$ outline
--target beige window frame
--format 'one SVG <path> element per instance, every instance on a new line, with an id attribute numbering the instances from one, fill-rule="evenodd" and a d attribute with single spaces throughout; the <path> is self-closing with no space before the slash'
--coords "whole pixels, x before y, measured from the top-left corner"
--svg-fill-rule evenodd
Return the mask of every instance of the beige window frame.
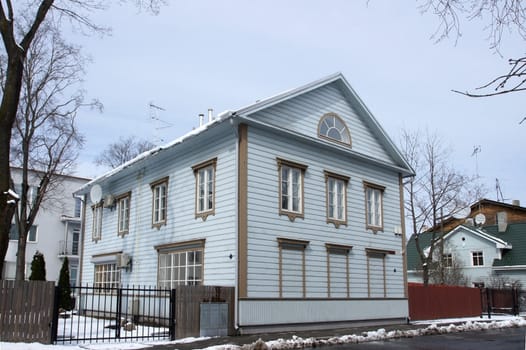
<path id="1" fill-rule="evenodd" d="M 284 215 L 288 217 L 290 221 L 294 221 L 297 218 L 304 218 L 304 174 L 308 166 L 279 158 L 277 159 L 279 178 L 279 215 Z"/>
<path id="2" fill-rule="evenodd" d="M 180 285 L 204 285 L 204 264 L 205 239 L 196 240 L 159 245 L 154 247 L 158 251 L 157 279 L 159 287 L 168 288 L 174 288 Z"/>
<path id="3" fill-rule="evenodd" d="M 216 176 L 217 158 L 212 159 L 199 164 L 192 166 L 195 176 L 195 218 L 201 217 L 205 221 L 209 215 L 215 215 L 215 204 Z"/>
<path id="4" fill-rule="evenodd" d="M 337 229 L 341 225 L 347 225 L 347 188 L 350 177 L 336 174 L 328 171 L 324 171 L 326 187 L 326 213 L 327 223 L 333 223 Z"/>
<path id="5" fill-rule="evenodd" d="M 328 243 L 325 243 L 326 250 L 327 254 L 327 294 L 330 299 L 331 297 L 331 255 L 341 255 L 345 256 L 346 282 L 346 295 L 348 299 L 350 296 L 350 280 L 349 257 L 349 252 L 353 247 L 348 245 L 344 245 Z"/>
<path id="6" fill-rule="evenodd" d="M 383 203 L 385 188 L 384 186 L 379 185 L 364 181 L 365 205 L 366 225 L 366 229 L 371 229 L 375 233 L 384 230 L 384 212 Z"/>
<path id="7" fill-rule="evenodd" d="M 118 215 L 117 226 L 118 236 L 124 236 L 129 232 L 130 216 L 131 192 L 128 192 L 121 195 L 117 196 L 116 200 L 117 202 L 117 209 Z"/>
<path id="8" fill-rule="evenodd" d="M 152 191 L 152 227 L 159 229 L 161 226 L 166 225 L 167 219 L 168 193 L 168 177 L 165 177 L 150 184 Z"/>
<path id="9" fill-rule="evenodd" d="M 346 124 L 340 116 L 335 113 L 331 112 L 323 115 L 320 119 L 318 125 L 318 136 L 321 138 L 336 142 L 349 147 L 352 145 L 350 132 Z M 333 132 L 337 132 L 339 136 L 335 138 Z"/>
<path id="10" fill-rule="evenodd" d="M 302 255 L 302 262 L 301 260 L 302 268 L 302 297 L 305 298 L 306 296 L 306 275 L 305 252 L 305 248 L 309 245 L 310 241 L 299 240 L 284 238 L 277 238 L 279 251 L 279 298 L 283 298 L 283 250 L 292 250 L 301 251 Z"/>
<path id="11" fill-rule="evenodd" d="M 368 297 L 371 298 L 371 268 L 370 259 L 381 259 L 382 261 L 383 288 L 383 297 L 386 298 L 387 296 L 386 270 L 386 265 L 385 261 L 386 255 L 394 255 L 396 251 L 378 249 L 370 248 L 366 248 L 367 266 L 367 283 Z"/>

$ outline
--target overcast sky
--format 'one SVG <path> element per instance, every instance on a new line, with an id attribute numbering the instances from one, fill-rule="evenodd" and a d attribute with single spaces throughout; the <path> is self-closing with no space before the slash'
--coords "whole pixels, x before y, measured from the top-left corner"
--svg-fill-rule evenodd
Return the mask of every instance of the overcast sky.
<path id="1" fill-rule="evenodd" d="M 482 22 L 465 23 L 461 37 L 456 43 L 455 38 L 437 43 L 431 38 L 438 25 L 438 19 L 430 14 L 421 14 L 416 1 L 367 0 L 209 1 L 194 0 L 180 1 L 167 0 L 168 4 L 158 16 L 142 13 L 130 5 L 114 6 L 109 10 L 95 15 L 96 22 L 112 26 L 112 35 L 102 38 L 73 36 L 92 57 L 84 85 L 90 98 L 99 98 L 105 107 L 103 114 L 87 111 L 80 112 L 78 123 L 87 141 L 79 159 L 77 175 L 87 177 L 99 176 L 106 170 L 93 165 L 94 158 L 110 143 L 124 135 L 167 142 L 186 133 L 198 124 L 198 114 L 213 108 L 215 114 L 228 109 L 232 110 L 334 73 L 341 72 L 397 145 L 401 129 L 426 129 L 440 134 L 453 149 L 452 164 L 470 175 L 478 172 L 488 189 L 487 198 L 496 199 L 495 183 L 498 178 L 505 200 L 518 199 L 526 206 L 525 172 L 526 168 L 526 123 L 518 124 L 526 115 L 524 108 L 525 92 L 477 100 L 453 93 L 450 89 L 472 90 L 507 70 L 507 58 L 524 56 L 525 45 L 517 36 L 506 35 L 499 55 L 490 50 Z M 150 119 L 150 102 L 165 109 L 156 113 L 161 122 Z M 477 157 L 472 155 L 475 146 L 482 148 Z"/>

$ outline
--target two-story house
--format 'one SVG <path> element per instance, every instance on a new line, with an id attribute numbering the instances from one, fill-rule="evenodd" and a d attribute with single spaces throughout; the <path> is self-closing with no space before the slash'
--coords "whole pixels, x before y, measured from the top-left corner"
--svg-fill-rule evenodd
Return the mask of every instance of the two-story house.
<path id="1" fill-rule="evenodd" d="M 70 273 L 70 283 L 74 286 L 77 282 L 80 252 L 81 214 L 82 203 L 80 197 L 73 197 L 74 190 L 87 183 L 89 179 L 72 176 L 57 175 L 58 179 L 56 188 L 49 192 L 42 204 L 28 235 L 26 248 L 25 277 L 29 279 L 30 267 L 34 254 L 38 251 L 43 254 L 46 264 L 46 279 L 50 281 L 58 281 L 64 258 L 68 257 Z M 15 279 L 18 238 L 18 227 L 14 222 L 10 229 L 9 243 L 4 266 L 4 273 L 5 279 Z M 39 172 L 29 171 L 29 199 L 34 198 L 39 181 Z M 20 168 L 12 167 L 11 174 L 15 188 L 15 192 L 20 193 L 22 178 L 22 172 Z"/>
<path id="2" fill-rule="evenodd" d="M 446 274 L 453 269 L 457 270 L 463 277 L 459 282 L 478 287 L 490 286 L 517 285 L 526 286 L 526 208 L 520 206 L 519 201 L 514 201 L 510 204 L 486 199 L 482 199 L 471 205 L 467 218 L 450 218 L 444 221 L 443 228 L 443 241 L 440 241 L 441 234 L 435 231 L 435 236 L 437 240 L 436 246 L 443 244 L 443 250 L 435 249 L 435 262 L 441 252 Z M 407 249 L 408 276 L 409 282 L 422 283 L 422 266 L 415 243 L 414 236 L 408 240 Z M 420 243 L 424 253 L 428 252 L 431 241 L 432 231 L 420 233 Z"/>
<path id="3" fill-rule="evenodd" d="M 75 194 L 84 197 L 87 209 L 84 224 L 86 234 L 83 247 L 82 282 L 110 286 L 126 284 L 156 285 L 171 288 L 181 285 L 202 284 L 235 287 L 236 326 L 243 332 L 274 327 L 305 326 L 324 323 L 332 326 L 346 322 L 403 322 L 408 314 L 404 250 L 405 245 L 402 178 L 414 173 L 383 129 L 341 74 L 335 74 L 237 110 L 224 112 L 188 134 L 166 145 L 147 152 L 80 188 Z"/>

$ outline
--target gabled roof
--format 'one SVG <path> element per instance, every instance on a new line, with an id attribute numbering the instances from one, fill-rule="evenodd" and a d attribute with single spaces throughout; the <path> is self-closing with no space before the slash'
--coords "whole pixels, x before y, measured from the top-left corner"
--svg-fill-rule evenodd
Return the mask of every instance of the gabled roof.
<path id="1" fill-rule="evenodd" d="M 297 96 L 305 94 L 326 85 L 334 83 L 338 85 L 341 91 L 358 113 L 364 117 L 364 121 L 385 149 L 403 171 L 403 176 L 409 176 L 414 175 L 414 171 L 411 166 L 402 155 L 397 147 L 385 131 L 342 74 L 338 72 L 323 78 L 294 89 L 289 90 L 265 99 L 257 101 L 256 103 L 243 107 L 232 113 L 236 115 L 248 117 L 253 114 L 259 111 L 273 106 Z"/>
<path id="2" fill-rule="evenodd" d="M 524 223 L 516 223 L 508 224 L 505 232 L 498 232 L 498 225 L 487 226 L 483 228 L 470 227 L 463 225 L 459 226 L 444 236 L 446 239 L 455 232 L 462 230 L 467 231 L 485 240 L 494 244 L 498 249 L 502 249 L 502 259 L 493 261 L 493 268 L 511 268 L 520 266 L 526 269 L 526 222 Z M 413 236 L 407 242 L 407 258 L 408 270 L 413 270 L 420 269 L 420 263 Z M 432 233 L 430 232 L 420 233 L 422 247 L 426 247 L 430 244 Z"/>
<path id="3" fill-rule="evenodd" d="M 513 245 L 513 249 L 505 251 L 502 256 L 502 259 L 494 261 L 493 266 L 498 267 L 526 266 L 526 223 L 515 223 L 513 224 L 508 224 L 507 228 L 505 232 L 498 232 L 498 226 L 496 225 L 485 227 L 484 230 L 494 237 L 497 237 Z"/>
<path id="4" fill-rule="evenodd" d="M 152 155 L 160 153 L 177 146 L 190 138 L 198 136 L 210 128 L 227 120 L 238 118 L 242 119 L 250 118 L 250 115 L 263 109 L 268 108 L 284 101 L 309 92 L 326 85 L 334 83 L 338 84 L 343 94 L 360 114 L 365 117 L 364 119 L 379 141 L 399 166 L 398 167 L 404 176 L 414 175 L 414 171 L 384 130 L 341 73 L 336 73 L 294 89 L 286 91 L 233 111 L 226 111 L 219 114 L 217 118 L 177 139 L 165 145 L 154 148 L 139 155 L 133 159 L 110 171 L 103 175 L 96 178 L 80 188 L 76 193 L 86 193 L 92 185 L 108 179 L 123 170 L 134 166 Z"/>
<path id="5" fill-rule="evenodd" d="M 456 233 L 460 231 L 468 232 L 478 237 L 491 243 L 495 244 L 497 249 L 512 249 L 512 245 L 500 238 L 496 236 L 490 234 L 482 229 L 475 227 L 464 225 L 459 225 L 454 229 L 446 234 L 445 234 L 443 239 L 446 240 L 450 237 Z"/>

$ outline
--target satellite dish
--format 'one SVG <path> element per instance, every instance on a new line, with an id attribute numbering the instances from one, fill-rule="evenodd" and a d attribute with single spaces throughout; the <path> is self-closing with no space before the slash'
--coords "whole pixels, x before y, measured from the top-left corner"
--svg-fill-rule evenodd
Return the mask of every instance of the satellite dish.
<path id="1" fill-rule="evenodd" d="M 484 214 L 480 213 L 475 216 L 475 223 L 478 225 L 482 225 L 486 222 L 486 218 Z"/>
<path id="2" fill-rule="evenodd" d="M 99 203 L 102 198 L 102 189 L 100 185 L 96 184 L 91 188 L 90 193 L 90 199 L 92 203 Z"/>
<path id="3" fill-rule="evenodd" d="M 467 207 L 460 209 L 460 210 L 452 215 L 454 219 L 462 219 L 467 218 L 471 211 L 469 207 Z"/>

